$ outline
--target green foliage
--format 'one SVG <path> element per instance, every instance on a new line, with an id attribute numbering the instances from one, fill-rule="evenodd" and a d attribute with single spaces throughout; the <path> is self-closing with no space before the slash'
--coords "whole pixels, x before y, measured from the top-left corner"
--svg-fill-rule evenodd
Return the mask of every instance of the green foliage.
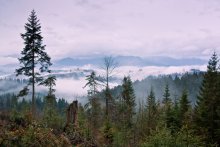
<path id="1" fill-rule="evenodd" d="M 47 126 L 45 127 L 56 128 L 62 128 L 60 127 L 64 126 L 64 120 L 63 122 L 62 117 L 60 117 L 57 111 L 56 104 L 56 98 L 54 94 L 53 94 L 55 91 L 56 90 L 52 88 L 56 85 L 55 80 L 56 82 L 56 77 L 54 76 L 49 76 L 49 77 L 40 83 L 40 85 L 42 85 L 47 86 L 49 90 L 48 89 L 48 94 L 45 98 L 44 110 L 43 121 L 43 123 Z"/>
<path id="2" fill-rule="evenodd" d="M 181 147 L 194 147 L 205 146 L 202 142 L 200 138 L 198 137 L 200 136 L 196 136 L 193 130 L 192 130 L 187 126 L 189 125 L 185 125 L 183 126 L 182 126 L 181 130 L 176 134 L 175 143 L 176 141 L 176 146 Z"/>
<path id="3" fill-rule="evenodd" d="M 198 136 L 193 135 L 192 129 L 191 131 L 187 126 L 183 126 L 183 127 L 177 134 L 173 135 L 172 134 L 170 130 L 171 129 L 165 128 L 167 127 L 161 128 L 157 128 L 156 131 L 153 131 L 151 136 L 149 136 L 146 140 L 141 146 L 142 147 L 192 147 L 203 146 L 203 145 Z"/>
<path id="4" fill-rule="evenodd" d="M 88 120 L 88 123 L 92 125 L 89 126 L 92 127 L 89 129 L 98 129 L 100 127 L 101 121 L 101 107 L 98 96 L 98 91 L 97 86 L 99 85 L 98 82 L 98 77 L 97 79 L 96 74 L 93 70 L 90 75 L 86 76 L 87 83 L 86 84 L 84 87 L 89 87 L 88 94 L 88 102 L 85 106 L 86 111 Z"/>
<path id="5" fill-rule="evenodd" d="M 60 129 L 64 126 L 65 122 L 65 120 L 60 116 L 55 108 L 45 107 L 47 108 L 44 108 L 43 123 L 45 126 L 46 127 Z"/>
<path id="6" fill-rule="evenodd" d="M 54 76 L 50 76 L 52 75 L 49 76 L 44 80 L 39 83 L 40 85 L 44 85 L 44 86 L 48 87 L 49 90 L 48 95 L 48 96 L 52 96 L 55 91 L 56 90 L 52 88 L 55 86 L 56 86 L 55 80 L 56 82 L 56 77 Z"/>
<path id="7" fill-rule="evenodd" d="M 5 146 L 23 147 L 27 147 L 34 146 L 32 147 L 46 146 L 50 147 L 57 146 L 71 146 L 70 142 L 69 142 L 68 138 L 63 135 L 62 134 L 58 136 L 54 135 L 52 130 L 48 128 L 43 128 L 38 125 L 35 123 L 32 124 L 25 128 L 19 128 L 15 130 L 9 131 L 11 130 L 4 130 L 3 133 L 0 134 L 0 146 L 7 147 Z"/>
<path id="8" fill-rule="evenodd" d="M 124 124 L 127 128 L 128 130 L 131 126 L 132 127 L 133 116 L 135 113 L 135 105 L 136 107 L 135 100 L 135 96 L 132 84 L 132 82 L 129 76 L 128 77 L 124 77 L 122 87 L 122 106 L 125 108 L 121 110 L 124 115 L 124 120 L 125 124 Z"/>
<path id="9" fill-rule="evenodd" d="M 108 121 L 106 121 L 102 129 L 103 136 L 105 139 L 106 145 L 110 147 L 111 146 L 112 146 L 114 139 L 114 130 L 111 123 Z"/>
<path id="10" fill-rule="evenodd" d="M 172 109 L 173 105 L 170 97 L 170 92 L 168 84 L 166 84 L 163 97 L 163 102 L 162 100 L 163 105 L 162 109 L 163 113 L 162 111 L 162 115 L 164 118 L 164 123 L 166 127 L 171 128 L 174 126 L 172 125 L 174 120 L 173 118 L 172 111 L 173 113 Z"/>
<path id="11" fill-rule="evenodd" d="M 188 111 L 190 107 L 190 102 L 188 100 L 188 95 L 186 91 L 187 90 L 184 90 L 180 99 L 180 104 L 179 117 L 181 125 L 183 125 L 184 121 L 186 120 L 186 116 L 185 116 Z"/>
<path id="12" fill-rule="evenodd" d="M 148 94 L 147 101 L 147 105 L 146 109 L 147 117 L 146 115 L 147 119 L 147 134 L 150 135 L 150 131 L 155 129 L 155 128 L 157 124 L 156 125 L 157 121 L 156 123 L 157 117 L 157 111 L 155 99 L 155 95 L 152 87 L 149 96 Z"/>
<path id="13" fill-rule="evenodd" d="M 147 115 L 145 107 L 143 100 L 142 102 L 139 102 L 139 106 L 138 111 L 136 117 L 136 122 L 134 127 L 135 129 L 135 133 L 136 137 L 140 140 L 144 140 L 147 133 L 149 133 L 149 129 L 147 124 L 148 118 L 147 120 Z"/>
<path id="14" fill-rule="evenodd" d="M 124 130 L 118 131 L 120 130 L 115 130 L 113 136 L 113 142 L 112 146 L 115 147 L 121 147 L 134 146 L 133 138 L 134 136 L 133 137 L 133 132 L 130 130 Z"/>
<path id="15" fill-rule="evenodd" d="M 78 126 L 80 129 L 81 133 L 85 138 L 89 138 L 91 134 L 91 131 L 88 125 L 89 125 L 88 122 L 87 118 L 86 117 L 86 113 L 84 108 L 80 105 L 78 111 L 79 111 L 78 114 Z"/>
<path id="16" fill-rule="evenodd" d="M 160 128 L 160 129 L 158 128 L 150 134 L 152 134 L 152 135 L 148 137 L 146 142 L 141 145 L 141 147 L 170 147 L 175 145 L 174 140 L 174 138 L 173 138 L 170 130 L 169 129 L 164 127 L 165 128 Z"/>
<path id="17" fill-rule="evenodd" d="M 220 85 L 219 87 L 220 80 L 219 76 L 220 76 L 218 65 L 218 61 L 219 61 L 217 56 L 215 52 L 209 61 L 207 68 L 207 71 L 204 77 L 198 98 L 197 104 L 195 110 L 195 121 L 197 129 L 197 133 L 202 135 L 202 137 L 206 143 L 207 144 L 212 144 L 216 143 L 220 146 L 220 139 L 219 141 L 220 135 L 220 120 L 220 112 L 219 114 L 220 106 L 220 102 L 219 98 L 220 94 Z"/>
<path id="18" fill-rule="evenodd" d="M 170 95 L 169 85 L 167 84 L 166 83 L 165 90 L 163 96 L 163 102 L 165 105 L 171 102 Z"/>

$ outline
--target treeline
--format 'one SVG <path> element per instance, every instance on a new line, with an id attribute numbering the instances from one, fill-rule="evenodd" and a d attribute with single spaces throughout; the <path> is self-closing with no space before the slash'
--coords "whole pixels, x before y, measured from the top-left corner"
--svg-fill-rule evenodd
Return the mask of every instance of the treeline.
<path id="1" fill-rule="evenodd" d="M 6 93 L 8 94 L 4 94 L 0 95 L 0 110 L 3 111 L 9 111 L 13 110 L 17 112 L 20 112 L 29 111 L 31 107 L 31 101 L 29 100 L 23 99 L 25 98 L 19 99 L 16 94 L 10 93 Z M 66 109 L 69 104 L 68 103 L 64 98 L 60 98 L 62 99 L 56 99 L 55 104 L 54 102 L 55 108 L 59 114 L 65 117 L 65 115 Z M 46 102 L 44 97 L 42 96 L 37 96 L 36 99 L 36 108 L 38 116 L 43 116 L 45 105 L 46 107 Z M 65 122 L 65 119 L 64 120 Z"/>
<path id="2" fill-rule="evenodd" d="M 179 99 L 184 88 L 188 93 L 188 98 L 191 104 L 194 105 L 196 104 L 197 96 L 199 92 L 201 84 L 203 80 L 204 74 L 204 72 L 191 72 L 193 73 L 176 74 L 168 75 L 154 76 L 150 76 L 144 79 L 139 81 L 139 80 L 133 82 L 133 88 L 135 92 L 136 97 L 136 101 L 138 104 L 138 102 L 143 100 L 143 97 L 147 97 L 150 93 L 151 89 L 151 87 L 153 87 L 156 99 L 157 100 L 162 101 L 163 95 L 163 90 L 166 84 L 170 85 L 169 86 L 170 91 L 170 95 L 172 99 Z M 110 90 L 115 97 L 116 97 L 121 94 L 120 93 L 123 87 L 120 85 Z"/>
<path id="3" fill-rule="evenodd" d="M 0 94 L 9 93 L 14 93 L 19 92 L 19 91 L 23 86 L 27 84 L 28 81 L 25 79 L 20 79 L 16 78 L 18 79 L 12 78 L 0 78 Z"/>

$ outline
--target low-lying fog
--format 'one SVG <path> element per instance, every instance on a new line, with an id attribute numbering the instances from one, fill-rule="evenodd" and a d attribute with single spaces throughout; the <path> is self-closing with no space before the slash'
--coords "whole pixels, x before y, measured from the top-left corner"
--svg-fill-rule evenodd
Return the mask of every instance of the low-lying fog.
<path id="1" fill-rule="evenodd" d="M 83 103 L 86 101 L 86 97 L 88 88 L 83 88 L 85 85 L 87 81 L 85 80 L 87 75 L 91 72 L 88 72 L 92 70 L 96 71 L 97 75 L 103 75 L 104 72 L 100 68 L 88 66 L 85 66 L 81 67 L 76 67 L 63 70 L 62 73 L 62 77 L 57 77 L 56 85 L 55 87 L 56 91 L 55 95 L 59 98 L 64 98 L 68 101 L 70 102 L 76 99 Z M 118 85 L 122 83 L 122 80 L 124 76 L 126 76 L 130 75 L 132 80 L 134 81 L 139 80 L 141 80 L 151 75 L 155 76 L 167 74 L 179 73 L 192 72 L 192 69 L 201 71 L 205 71 L 206 69 L 206 65 L 197 65 L 193 66 L 160 66 L 162 67 L 154 66 L 139 67 L 135 66 L 121 66 L 115 69 L 114 74 L 113 72 L 114 81 L 111 81 L 111 87 L 117 86 Z M 7 75 L 3 75 L 1 76 L 0 87 L 0 94 L 9 92 L 13 92 L 13 91 L 17 92 L 25 85 L 19 84 L 21 85 L 16 85 L 15 82 L 14 82 L 10 80 L 6 82 L 4 79 L 8 77 L 13 78 Z M 43 87 L 37 87 L 37 91 L 43 91 L 44 93 L 48 90 L 47 89 Z M 100 87 L 99 86 L 100 90 L 104 88 L 105 87 Z M 55 74 L 59 75 L 59 72 L 55 73 Z"/>

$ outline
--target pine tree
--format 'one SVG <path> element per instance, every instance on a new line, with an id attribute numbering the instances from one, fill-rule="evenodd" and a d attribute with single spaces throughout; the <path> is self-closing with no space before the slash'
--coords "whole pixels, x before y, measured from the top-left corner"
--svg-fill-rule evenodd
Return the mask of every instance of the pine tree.
<path id="1" fill-rule="evenodd" d="M 89 122 L 92 126 L 93 128 L 97 128 L 99 126 L 100 122 L 100 109 L 101 111 L 100 102 L 99 104 L 97 93 L 98 95 L 98 88 L 99 82 L 98 84 L 98 79 L 95 72 L 93 70 L 90 75 L 86 76 L 86 80 L 87 82 L 85 86 L 84 87 L 84 88 L 88 86 L 89 87 L 88 94 L 88 102 L 85 106 L 87 109 L 88 116 L 89 120 Z"/>
<path id="2" fill-rule="evenodd" d="M 24 44 L 25 46 L 23 49 L 21 53 L 22 57 L 20 58 L 19 59 L 21 65 L 19 69 L 16 69 L 17 76 L 18 75 L 24 75 L 28 77 L 29 77 L 29 82 L 28 84 L 32 86 L 32 113 L 34 117 L 35 115 L 35 84 L 39 82 L 42 78 L 41 76 L 40 78 L 40 73 L 45 72 L 49 72 L 49 71 L 48 67 L 51 65 L 50 58 L 45 51 L 45 46 L 42 42 L 43 38 L 41 35 L 41 27 L 38 19 L 34 10 L 33 10 L 30 15 L 28 19 L 28 23 L 25 24 L 25 31 L 27 31 L 23 34 L 21 34 L 22 39 L 24 40 Z"/>
<path id="3" fill-rule="evenodd" d="M 208 63 L 207 70 L 207 71 L 204 76 L 204 77 L 198 98 L 197 103 L 195 110 L 195 120 L 197 128 L 198 131 L 200 135 L 203 135 L 203 139 L 205 140 L 207 145 L 211 143 L 218 143 L 219 146 L 220 144 L 220 140 L 219 142 L 220 134 L 220 120 L 219 109 L 220 111 L 219 95 L 220 91 L 219 90 L 219 76 L 218 61 L 219 61 L 216 53 L 214 51 L 214 53 Z"/>
<path id="4" fill-rule="evenodd" d="M 88 96 L 96 95 L 98 91 L 97 88 L 98 84 L 98 80 L 96 76 L 96 74 L 93 70 L 90 75 L 86 76 L 86 80 L 87 82 L 85 86 L 83 88 L 87 87 L 88 85 L 89 89 L 88 92 Z"/>
<path id="5" fill-rule="evenodd" d="M 54 107 L 56 105 L 54 105 L 56 101 L 55 98 L 55 94 L 54 96 L 55 89 L 52 87 L 56 86 L 56 77 L 54 76 L 49 76 L 48 78 L 41 82 L 40 81 L 40 85 L 44 85 L 44 86 L 48 87 L 48 95 L 46 97 L 46 102 L 50 107 Z"/>
<path id="6" fill-rule="evenodd" d="M 56 77 L 52 75 L 49 75 L 44 81 L 40 82 L 40 85 L 44 85 L 44 86 L 48 87 L 48 94 L 45 98 L 44 105 L 44 114 L 43 119 L 45 122 L 46 126 L 53 127 L 53 128 L 57 127 L 61 124 L 60 119 L 61 121 L 61 117 L 59 117 L 57 109 L 56 97 L 54 93 L 55 91 L 56 90 L 52 87 L 56 86 Z"/>
<path id="7" fill-rule="evenodd" d="M 183 90 L 183 91 L 182 95 L 180 99 L 180 103 L 179 118 L 181 123 L 183 126 L 183 124 L 185 120 L 185 115 L 188 111 L 190 106 L 190 102 L 188 100 L 188 95 L 186 90 Z"/>
<path id="8" fill-rule="evenodd" d="M 155 96 L 152 86 L 151 89 L 150 93 L 147 98 L 147 123 L 148 127 L 147 125 L 148 129 L 147 127 L 148 131 L 148 136 L 150 132 L 150 130 L 155 129 L 156 125 L 156 107 Z"/>
<path id="9" fill-rule="evenodd" d="M 171 102 L 169 89 L 169 85 L 167 84 L 166 83 L 165 90 L 163 95 L 164 99 L 163 97 L 163 103 L 166 104 L 167 104 Z"/>
<path id="10" fill-rule="evenodd" d="M 149 109 L 149 111 L 154 112 L 156 111 L 156 103 L 155 96 L 152 86 L 151 89 L 150 93 L 147 98 L 147 109 Z"/>
<path id="11" fill-rule="evenodd" d="M 132 120 L 133 116 L 135 113 L 135 105 L 136 107 L 135 101 L 135 97 L 134 90 L 132 86 L 132 82 L 129 76 L 128 77 L 124 77 L 122 87 L 122 97 L 125 104 L 126 110 L 125 109 L 126 113 L 125 116 L 126 118 L 127 126 L 130 127 L 132 126 Z"/>
<path id="12" fill-rule="evenodd" d="M 171 127 L 171 121 L 170 123 L 171 113 L 171 102 L 169 89 L 169 85 L 167 84 L 166 84 L 163 96 L 163 100 L 162 100 L 164 112 L 163 111 L 164 116 L 165 124 L 167 127 Z"/>
<path id="13" fill-rule="evenodd" d="M 170 122 L 172 122 L 171 127 L 172 125 L 172 133 L 177 133 L 181 127 L 180 123 L 180 119 L 179 114 L 180 108 L 179 103 L 180 103 L 178 99 L 176 93 L 174 96 L 174 101 L 173 99 L 174 103 L 173 106 L 171 110 L 171 114 L 170 114 L 171 116 L 170 117 L 172 121 Z"/>

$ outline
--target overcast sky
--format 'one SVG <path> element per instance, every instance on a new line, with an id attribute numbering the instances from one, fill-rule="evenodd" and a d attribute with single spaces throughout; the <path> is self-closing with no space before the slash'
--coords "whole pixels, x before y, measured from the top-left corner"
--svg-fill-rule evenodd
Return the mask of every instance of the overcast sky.
<path id="1" fill-rule="evenodd" d="M 46 49 L 51 57 L 55 59 L 66 57 L 84 56 L 91 55 L 108 55 L 106 54 L 119 55 L 151 56 L 156 55 L 178 57 L 210 57 L 214 49 L 220 54 L 220 0 L 0 0 L 0 56 L 17 56 L 21 51 L 23 47 L 23 41 L 20 36 L 20 33 L 24 33 L 24 26 L 32 9 L 36 11 L 42 27 L 42 34 L 44 38 L 44 42 L 47 46 Z"/>

